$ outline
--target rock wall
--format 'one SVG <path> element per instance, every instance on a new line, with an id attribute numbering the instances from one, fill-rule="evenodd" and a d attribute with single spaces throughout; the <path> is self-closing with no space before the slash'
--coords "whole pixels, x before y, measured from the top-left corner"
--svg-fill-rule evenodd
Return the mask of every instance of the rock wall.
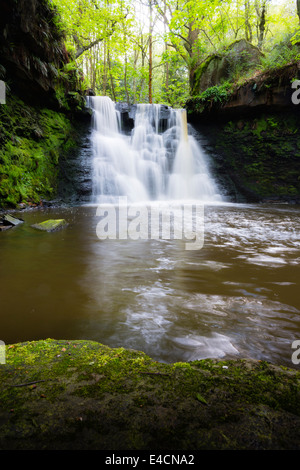
<path id="1" fill-rule="evenodd" d="M 222 185 L 230 200 L 251 202 L 256 201 L 282 201 L 300 203 L 300 141 L 299 118 L 300 106 L 293 103 L 292 96 L 295 91 L 292 87 L 292 81 L 299 77 L 300 62 L 256 76 L 243 85 L 233 90 L 223 102 L 210 100 L 203 102 L 197 97 L 191 99 L 187 104 L 189 120 L 200 133 L 202 137 L 204 146 L 211 157 L 211 164 L 216 177 Z"/>
<path id="2" fill-rule="evenodd" d="M 204 101 L 200 96 L 195 95 L 185 104 L 191 117 L 193 115 L 196 121 L 202 121 L 219 119 L 223 119 L 227 120 L 233 117 L 239 117 L 243 114 L 248 114 L 253 111 L 258 112 L 266 110 L 280 111 L 284 109 L 296 110 L 292 100 L 292 96 L 295 91 L 292 87 L 292 82 L 300 77 L 300 62 L 296 62 L 286 66 L 263 73 L 257 75 L 247 81 L 242 85 L 232 88 L 224 99 L 220 100 L 209 100 Z"/>
<path id="3" fill-rule="evenodd" d="M 6 81 L 6 104 L 0 104 L 0 208 L 15 207 L 19 205 L 38 205 L 56 198 L 59 186 L 64 186 L 60 164 L 81 141 L 82 131 L 81 127 L 90 122 L 90 115 L 86 110 L 84 94 L 81 90 L 81 79 L 76 67 L 72 67 L 64 43 L 64 36 L 60 28 L 56 11 L 48 0 L 0 0 L 0 80 Z"/>
<path id="4" fill-rule="evenodd" d="M 69 61 L 63 39 L 63 35 L 57 24 L 56 11 L 51 7 L 47 0 L 1 0 L 0 33 L 0 79 L 7 81 L 11 92 L 18 95 L 24 100 L 28 100 L 31 104 L 36 103 L 48 105 L 55 103 L 55 86 L 60 68 Z"/>

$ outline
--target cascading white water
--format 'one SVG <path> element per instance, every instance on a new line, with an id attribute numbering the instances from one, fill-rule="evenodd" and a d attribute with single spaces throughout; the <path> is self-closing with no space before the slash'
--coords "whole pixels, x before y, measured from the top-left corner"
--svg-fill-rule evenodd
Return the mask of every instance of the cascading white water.
<path id="1" fill-rule="evenodd" d="M 185 200 L 190 199 L 211 202 L 223 200 L 217 188 L 209 173 L 205 157 L 200 146 L 192 136 L 188 134 L 186 110 L 169 108 L 169 116 L 165 130 L 160 132 L 160 114 L 161 106 L 157 104 L 141 104 L 137 105 L 134 128 L 131 135 L 126 135 L 121 132 L 120 125 L 120 115 L 116 110 L 115 103 L 107 97 L 89 97 L 88 105 L 93 109 L 93 124 L 92 145 L 94 153 L 93 189 L 92 198 L 92 203 L 114 202 L 117 197 L 126 196 L 130 202 L 138 202 L 154 200 Z"/>

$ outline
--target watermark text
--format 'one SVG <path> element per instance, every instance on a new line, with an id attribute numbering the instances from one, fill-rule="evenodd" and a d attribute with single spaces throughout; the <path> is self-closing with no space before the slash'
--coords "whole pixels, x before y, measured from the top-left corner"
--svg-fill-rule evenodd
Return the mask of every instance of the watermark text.
<path id="1" fill-rule="evenodd" d="M 292 355 L 292 363 L 295 365 L 299 365 L 300 363 L 300 340 L 294 340 L 292 344 L 292 349 L 296 349 L 295 350 Z"/>
<path id="2" fill-rule="evenodd" d="M 0 364 L 5 364 L 6 362 L 5 344 L 4 342 L 0 340 Z"/>
<path id="3" fill-rule="evenodd" d="M 202 248 L 204 243 L 204 206 L 201 204 L 156 204 L 158 203 L 143 205 L 136 204 L 128 205 L 127 201 L 127 197 L 120 197 L 117 204 L 102 204 L 98 206 L 96 215 L 100 217 L 99 221 L 96 228 L 97 237 L 101 240 L 105 240 L 109 239 L 114 240 L 181 240 L 185 241 L 185 250 L 198 250 Z"/>
<path id="4" fill-rule="evenodd" d="M 292 84 L 292 89 L 296 89 L 295 90 L 292 94 L 292 98 L 291 96 L 292 102 L 293 104 L 298 105 L 300 102 L 300 80 L 294 80 Z"/>
<path id="5" fill-rule="evenodd" d="M 0 104 L 6 104 L 6 86 L 4 81 L 0 80 Z"/>

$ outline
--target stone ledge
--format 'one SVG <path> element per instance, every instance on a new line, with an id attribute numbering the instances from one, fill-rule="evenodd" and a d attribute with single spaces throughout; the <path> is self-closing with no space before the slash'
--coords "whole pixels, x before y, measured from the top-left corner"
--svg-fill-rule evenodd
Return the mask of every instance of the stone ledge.
<path id="1" fill-rule="evenodd" d="M 6 364 L 0 366 L 0 446 L 2 450 L 81 450 L 284 450 L 291 449 L 300 450 L 300 372 L 251 359 L 221 360 L 208 359 L 186 363 L 163 364 L 153 360 L 141 352 L 119 348 L 114 349 L 92 341 L 71 341 L 48 339 L 6 346 Z"/>

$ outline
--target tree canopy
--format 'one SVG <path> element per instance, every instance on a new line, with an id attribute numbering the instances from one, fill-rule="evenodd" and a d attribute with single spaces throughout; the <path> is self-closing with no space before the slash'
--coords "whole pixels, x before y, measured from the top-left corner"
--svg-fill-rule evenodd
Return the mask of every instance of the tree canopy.
<path id="1" fill-rule="evenodd" d="M 210 54 L 222 54 L 231 43 L 243 38 L 258 48 L 265 55 L 261 67 L 268 68 L 280 66 L 298 59 L 298 48 L 300 8 L 298 0 L 124 0 L 50 0 L 56 7 L 60 15 L 61 28 L 65 31 L 67 49 L 71 59 L 71 65 L 82 70 L 87 88 L 92 88 L 97 94 L 108 95 L 115 101 L 140 102 L 159 102 L 178 107 L 184 103 L 192 91 L 194 78 L 197 69 Z"/>

